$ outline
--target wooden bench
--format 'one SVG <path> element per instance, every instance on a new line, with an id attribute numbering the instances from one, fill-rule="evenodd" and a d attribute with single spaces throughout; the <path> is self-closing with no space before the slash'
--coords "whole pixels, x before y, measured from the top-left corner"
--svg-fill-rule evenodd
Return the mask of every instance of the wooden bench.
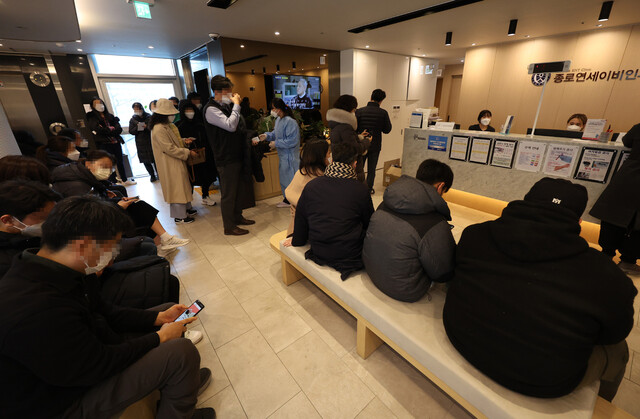
<path id="1" fill-rule="evenodd" d="M 271 237 L 270 245 L 281 256 L 283 281 L 287 286 L 305 277 L 313 283 L 357 319 L 357 352 L 364 360 L 382 344 L 386 343 L 465 409 L 477 418 L 548 418 L 552 417 L 577 418 L 633 418 L 597 396 L 599 383 L 595 382 L 564 397 L 555 399 L 538 399 L 513 392 L 497 384 L 473 367 L 456 351 L 447 338 L 442 321 L 445 293 L 441 290 L 430 291 L 431 301 L 425 298 L 415 303 L 404 303 L 391 299 L 376 288 L 364 272 L 359 272 L 343 282 L 337 271 L 305 260 L 304 255 L 309 246 L 284 248 L 280 243 L 286 238 L 286 230 Z"/>

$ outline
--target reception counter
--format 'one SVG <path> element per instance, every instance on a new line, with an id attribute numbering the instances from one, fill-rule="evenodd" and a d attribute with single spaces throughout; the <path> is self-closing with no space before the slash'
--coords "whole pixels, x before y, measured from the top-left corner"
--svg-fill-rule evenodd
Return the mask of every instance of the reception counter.
<path id="1" fill-rule="evenodd" d="M 551 137 L 514 134 L 508 135 L 475 131 L 446 131 L 406 128 L 404 132 L 404 144 L 402 164 L 402 173 L 414 177 L 420 163 L 426 159 L 431 158 L 446 162 L 454 172 L 453 189 L 502 201 L 520 200 L 536 181 L 545 177 L 563 178 L 587 187 L 589 199 L 583 220 L 598 223 L 596 219 L 587 214 L 620 165 L 621 158 L 626 158 L 630 150 L 621 144 Z"/>

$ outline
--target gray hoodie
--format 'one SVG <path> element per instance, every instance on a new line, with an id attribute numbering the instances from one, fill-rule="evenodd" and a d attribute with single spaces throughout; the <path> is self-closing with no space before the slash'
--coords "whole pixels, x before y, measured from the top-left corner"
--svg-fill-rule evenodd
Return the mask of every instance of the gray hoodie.
<path id="1" fill-rule="evenodd" d="M 409 302 L 417 301 L 425 295 L 433 281 L 445 282 L 451 279 L 454 267 L 455 244 L 448 221 L 452 219 L 446 203 L 434 187 L 411 177 L 405 175 L 388 187 L 384 194 L 383 202 L 372 217 L 367 231 L 363 249 L 363 262 L 372 281 L 384 293 L 397 300 Z"/>

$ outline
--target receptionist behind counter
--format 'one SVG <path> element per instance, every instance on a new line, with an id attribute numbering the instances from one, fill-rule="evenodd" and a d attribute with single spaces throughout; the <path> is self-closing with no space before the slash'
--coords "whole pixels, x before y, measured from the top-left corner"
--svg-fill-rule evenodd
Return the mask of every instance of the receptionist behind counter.
<path id="1" fill-rule="evenodd" d="M 495 128 L 490 125 L 492 114 L 490 110 L 482 110 L 479 114 L 477 119 L 479 123 L 469 126 L 468 130 L 475 131 L 482 131 L 495 132 Z"/>
<path id="2" fill-rule="evenodd" d="M 587 122 L 587 116 L 581 113 L 577 113 L 570 116 L 567 122 L 567 130 L 572 131 L 584 131 L 584 128 Z"/>

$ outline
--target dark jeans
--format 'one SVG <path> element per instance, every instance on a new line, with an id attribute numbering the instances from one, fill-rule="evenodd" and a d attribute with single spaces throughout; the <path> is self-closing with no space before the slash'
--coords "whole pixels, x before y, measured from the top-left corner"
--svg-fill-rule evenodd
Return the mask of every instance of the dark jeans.
<path id="1" fill-rule="evenodd" d="M 379 157 L 381 150 L 372 150 L 370 149 L 364 157 L 364 161 L 367 165 L 367 172 L 366 183 L 369 189 L 373 189 L 375 179 L 377 163 L 378 163 Z"/>
<path id="2" fill-rule="evenodd" d="M 628 263 L 635 264 L 640 255 L 640 231 L 635 231 L 621 227 L 602 221 L 598 243 L 602 248 L 602 252 L 611 257 L 615 256 L 616 250 L 619 250 L 621 254 L 621 260 Z"/>
<path id="3" fill-rule="evenodd" d="M 240 190 L 242 182 L 241 183 L 242 162 L 232 162 L 218 168 L 220 182 L 221 202 L 221 211 L 225 230 L 231 230 L 235 228 L 242 219 L 241 195 Z"/>
<path id="4" fill-rule="evenodd" d="M 121 145 L 120 143 L 101 143 L 97 145 L 99 149 L 106 151 L 115 156 L 116 162 L 117 170 L 121 180 L 126 182 L 127 178 L 125 168 L 123 160 L 123 155 Z"/>
<path id="5" fill-rule="evenodd" d="M 157 178 L 156 171 L 154 167 L 154 163 L 144 163 L 144 165 L 149 174 L 150 174 L 151 178 Z"/>
<path id="6" fill-rule="evenodd" d="M 601 345 L 595 347 L 589 360 L 587 370 L 583 379 L 579 387 L 590 385 L 593 381 L 600 380 L 600 386 L 598 395 L 608 401 L 611 402 L 615 396 L 622 380 L 624 376 L 629 357 L 628 347 L 626 341 L 623 341 L 613 345 Z"/>

